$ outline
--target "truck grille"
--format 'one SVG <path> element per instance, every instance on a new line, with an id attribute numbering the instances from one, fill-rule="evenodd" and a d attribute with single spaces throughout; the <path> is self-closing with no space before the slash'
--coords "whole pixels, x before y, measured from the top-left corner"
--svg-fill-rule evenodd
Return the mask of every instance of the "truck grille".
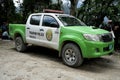
<path id="1" fill-rule="evenodd" d="M 113 40 L 112 34 L 110 33 L 106 33 L 108 34 L 104 34 L 101 36 L 101 40 L 104 42 L 109 42 Z"/>

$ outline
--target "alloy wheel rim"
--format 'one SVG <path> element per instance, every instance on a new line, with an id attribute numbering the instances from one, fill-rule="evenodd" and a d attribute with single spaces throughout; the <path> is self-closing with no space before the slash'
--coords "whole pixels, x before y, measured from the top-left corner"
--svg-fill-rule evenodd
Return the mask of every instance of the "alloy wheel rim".
<path id="1" fill-rule="evenodd" d="M 65 58 L 67 62 L 72 63 L 72 64 L 76 62 L 76 54 L 74 50 L 72 49 L 67 49 L 65 52 Z"/>
<path id="2" fill-rule="evenodd" d="M 18 50 L 22 49 L 21 48 L 21 41 L 17 39 L 16 42 L 17 51 Z"/>

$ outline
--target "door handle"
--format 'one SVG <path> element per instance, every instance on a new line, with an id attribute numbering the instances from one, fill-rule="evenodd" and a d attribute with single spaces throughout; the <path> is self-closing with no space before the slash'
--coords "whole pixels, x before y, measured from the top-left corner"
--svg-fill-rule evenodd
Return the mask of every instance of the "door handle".
<path id="1" fill-rule="evenodd" d="M 44 29 L 40 29 L 40 31 L 44 31 Z"/>
<path id="2" fill-rule="evenodd" d="M 59 34 L 59 31 L 55 31 L 55 34 Z"/>
<path id="3" fill-rule="evenodd" d="M 28 26 L 27 29 L 30 29 Z"/>

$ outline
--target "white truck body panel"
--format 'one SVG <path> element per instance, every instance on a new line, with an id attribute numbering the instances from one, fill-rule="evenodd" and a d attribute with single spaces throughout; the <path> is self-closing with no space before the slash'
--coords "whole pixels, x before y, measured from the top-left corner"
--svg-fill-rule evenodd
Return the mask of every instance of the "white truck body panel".
<path id="1" fill-rule="evenodd" d="M 58 20 L 60 19 L 56 18 L 55 14 L 50 14 L 44 13 L 46 14 L 41 13 L 43 14 L 34 14 L 30 15 L 27 21 L 26 26 L 26 42 L 30 44 L 42 46 L 55 49 L 56 50 L 58 50 L 59 44 L 60 30 L 60 26 L 64 25 Z M 59 25 L 59 27 L 44 26 L 43 23 L 44 16 L 45 16 L 55 19 L 53 20 L 57 20 L 56 21 Z M 35 15 L 40 15 L 41 17 L 39 24 L 40 25 L 31 25 L 30 22 L 31 17 Z"/>

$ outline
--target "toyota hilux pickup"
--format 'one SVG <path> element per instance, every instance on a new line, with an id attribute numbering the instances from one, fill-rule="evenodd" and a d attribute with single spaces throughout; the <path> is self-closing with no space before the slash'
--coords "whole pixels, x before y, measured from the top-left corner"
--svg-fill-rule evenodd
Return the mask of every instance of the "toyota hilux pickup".
<path id="1" fill-rule="evenodd" d="M 53 49 L 58 51 L 59 56 L 62 57 L 63 62 L 67 65 L 71 67 L 76 67 L 80 66 L 83 62 L 84 58 L 94 58 L 109 54 L 113 52 L 114 48 L 114 41 L 113 37 L 111 33 L 105 30 L 97 28 L 91 26 L 91 27 L 86 25 L 80 20 L 71 15 L 54 13 L 34 13 L 29 16 L 27 21 L 26 24 L 9 24 L 9 30 L 10 36 L 15 42 L 15 47 L 17 51 L 22 52 L 26 50 L 28 44 L 31 44 L 44 47 Z"/>

